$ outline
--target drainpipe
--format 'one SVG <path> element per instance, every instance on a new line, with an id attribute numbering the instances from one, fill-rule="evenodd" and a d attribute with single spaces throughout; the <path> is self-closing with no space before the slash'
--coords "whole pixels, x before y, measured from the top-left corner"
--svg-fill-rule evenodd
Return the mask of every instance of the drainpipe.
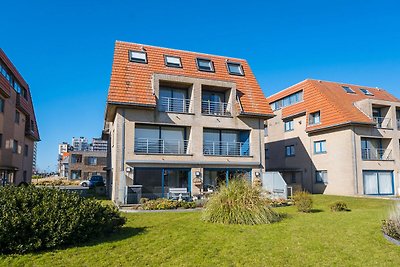
<path id="1" fill-rule="evenodd" d="M 358 195 L 358 174 L 357 157 L 356 139 L 355 132 L 355 128 L 353 125 L 352 130 L 352 145 L 354 149 L 353 163 L 354 167 L 354 189 L 355 195 Z"/>
<path id="2" fill-rule="evenodd" d="M 119 180 L 119 201 L 123 203 L 124 204 L 126 204 L 126 183 L 125 172 L 124 168 L 125 168 L 124 164 L 125 160 L 125 108 L 123 108 L 122 111 L 122 134 L 121 141 L 122 145 L 121 150 L 121 162 Z"/>
<path id="3" fill-rule="evenodd" d="M 259 140 L 260 148 L 259 152 L 260 162 L 260 174 L 262 174 L 264 170 L 263 171 L 262 160 L 262 150 L 260 149 L 265 149 L 264 142 L 262 142 L 261 131 L 262 130 L 261 125 L 261 121 L 263 120 L 259 119 Z M 262 177 L 259 178 L 262 179 Z"/>

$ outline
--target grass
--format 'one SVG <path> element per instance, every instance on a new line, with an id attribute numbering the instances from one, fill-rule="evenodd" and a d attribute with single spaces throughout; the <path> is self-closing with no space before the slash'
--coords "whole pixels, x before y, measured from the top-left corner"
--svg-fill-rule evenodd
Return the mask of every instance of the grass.
<path id="1" fill-rule="evenodd" d="M 82 246 L 32 254 L 0 256 L 0 265 L 11 266 L 149 266 L 238 266 L 246 265 L 259 266 L 280 266 L 284 265 L 303 266 L 350 266 L 400 266 L 400 247 L 394 245 L 385 240 L 380 231 L 381 220 L 387 217 L 389 207 L 394 203 L 390 200 L 326 196 L 314 195 L 314 210 L 308 214 L 297 212 L 295 207 L 276 208 L 277 212 L 284 212 L 288 214 L 287 218 L 276 224 L 250 226 L 211 224 L 200 220 L 201 212 L 157 213 L 143 213 L 127 214 L 128 222 L 122 231 L 108 238 L 98 239 Z M 345 201 L 352 212 L 337 213 L 329 211 L 329 204 L 337 201 Z"/>

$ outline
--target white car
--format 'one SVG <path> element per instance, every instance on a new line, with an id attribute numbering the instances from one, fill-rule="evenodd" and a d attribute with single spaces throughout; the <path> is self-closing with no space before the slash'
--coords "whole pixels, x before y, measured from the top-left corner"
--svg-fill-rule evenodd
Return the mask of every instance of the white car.
<path id="1" fill-rule="evenodd" d="M 82 181 L 81 181 L 79 185 L 83 187 L 88 187 L 90 183 L 89 180 L 84 180 Z"/>

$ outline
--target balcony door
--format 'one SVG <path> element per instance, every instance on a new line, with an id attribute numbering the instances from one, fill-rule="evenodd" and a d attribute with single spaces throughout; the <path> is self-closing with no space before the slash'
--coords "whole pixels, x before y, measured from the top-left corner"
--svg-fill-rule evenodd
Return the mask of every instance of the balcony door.
<path id="1" fill-rule="evenodd" d="M 361 138 L 362 156 L 363 159 L 368 159 L 366 160 L 373 159 L 381 159 L 382 157 L 382 140 L 380 139 L 366 138 Z"/>
<path id="2" fill-rule="evenodd" d="M 160 94 L 159 98 L 161 103 L 160 108 L 161 111 L 176 112 L 180 112 L 184 113 L 188 112 L 189 107 L 189 103 L 187 99 L 187 90 L 185 89 L 174 88 L 164 87 L 160 87 Z"/>
<path id="3" fill-rule="evenodd" d="M 364 189 L 364 194 L 369 195 L 393 195 L 394 193 L 393 176 L 393 172 L 391 171 L 364 171 L 363 173 Z"/>
<path id="4" fill-rule="evenodd" d="M 203 90 L 202 93 L 202 113 L 208 114 L 221 115 L 225 115 L 225 114 L 227 110 L 227 105 L 225 102 L 225 94 L 221 92 L 216 92 Z"/>

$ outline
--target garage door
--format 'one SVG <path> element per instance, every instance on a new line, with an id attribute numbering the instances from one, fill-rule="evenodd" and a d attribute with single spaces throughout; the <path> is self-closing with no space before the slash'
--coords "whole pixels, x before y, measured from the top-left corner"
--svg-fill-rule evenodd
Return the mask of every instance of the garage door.
<path id="1" fill-rule="evenodd" d="M 393 195 L 394 193 L 393 172 L 391 171 L 364 171 L 363 173 L 364 189 L 364 194 L 369 195 Z"/>

